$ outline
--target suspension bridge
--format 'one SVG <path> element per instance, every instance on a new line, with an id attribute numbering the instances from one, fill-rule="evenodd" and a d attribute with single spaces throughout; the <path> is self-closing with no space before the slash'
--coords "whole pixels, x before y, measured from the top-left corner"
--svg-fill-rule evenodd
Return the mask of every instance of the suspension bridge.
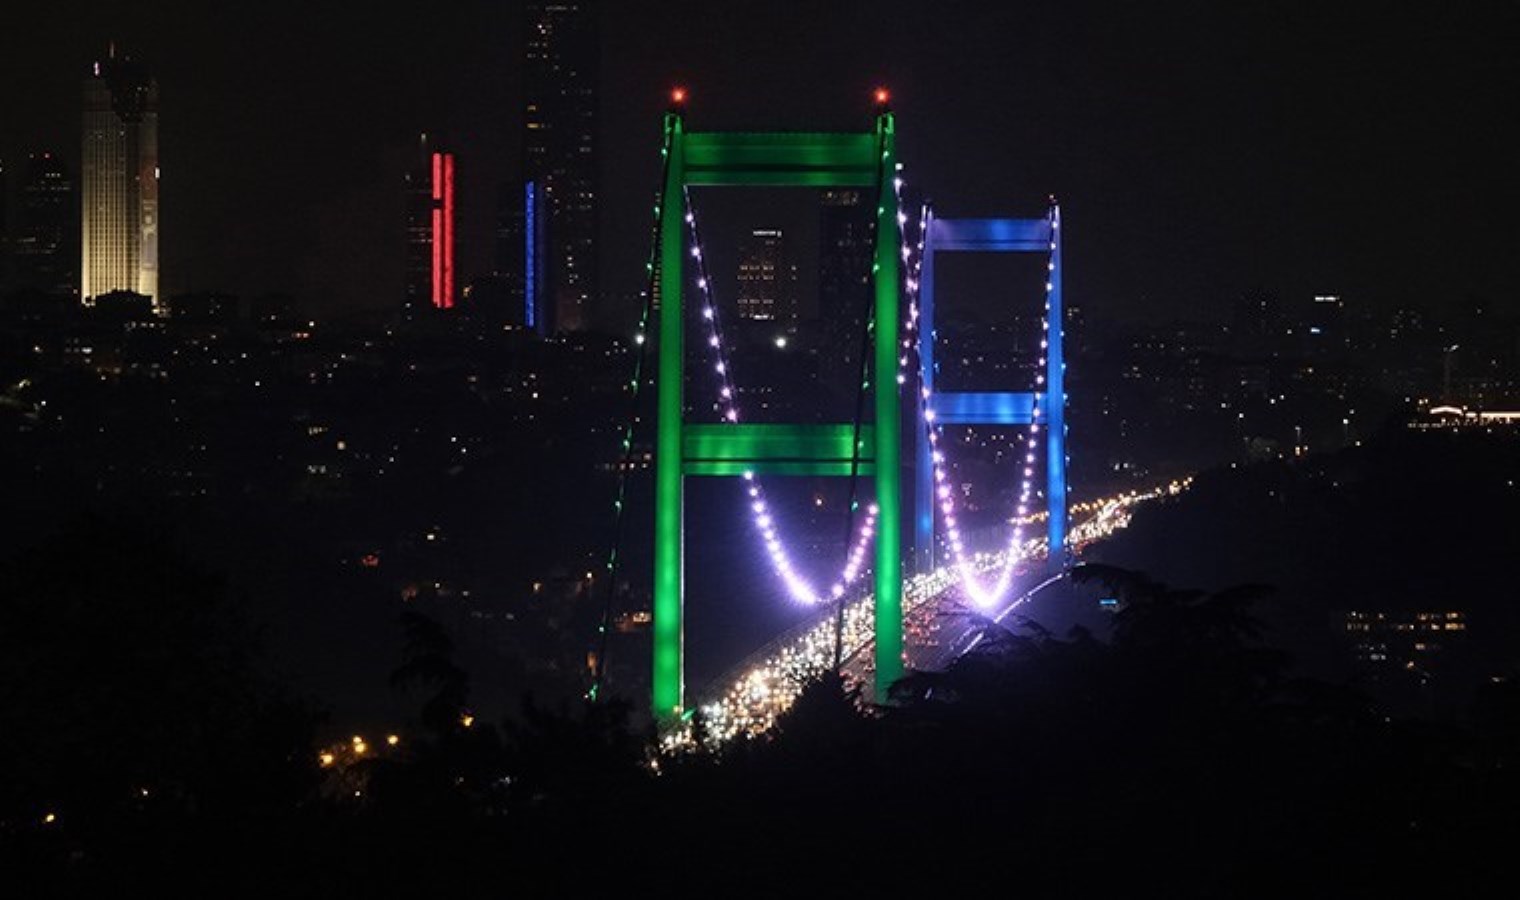
<path id="1" fill-rule="evenodd" d="M 911 210 L 905 200 L 905 171 L 897 156 L 897 124 L 884 89 L 876 91 L 873 127 L 857 132 L 724 132 L 687 130 L 684 89 L 675 90 L 662 124 L 661 185 L 656 204 L 644 306 L 635 338 L 641 349 L 630 386 L 636 410 L 648 345 L 656 345 L 655 386 L 651 702 L 656 719 L 671 727 L 700 708 L 712 734 L 720 738 L 766 728 L 808 677 L 838 668 L 882 703 L 910 659 L 918 666 L 940 665 L 975 642 L 966 616 L 958 634 L 937 634 L 945 607 L 968 603 L 981 617 L 1001 618 L 1042 589 L 1074 551 L 1126 524 L 1133 504 L 1184 488 L 1180 484 L 1073 505 L 1067 499 L 1067 445 L 1060 208 L 1053 197 L 1040 218 L 949 218 L 925 203 Z M 861 319 L 870 351 L 861 354 L 853 421 L 818 424 L 747 421 L 691 191 L 692 187 L 853 188 L 873 201 L 869 307 Z M 698 698 L 688 695 L 685 664 L 685 482 L 688 477 L 739 478 L 753 534 L 788 597 L 819 612 L 801 627 L 781 635 Z M 1017 253 L 1043 256 L 1045 274 L 1038 358 L 1026 382 L 998 392 L 936 391 L 935 260 L 945 253 Z M 1019 488 L 1008 516 L 1008 545 L 995 553 L 969 547 L 949 474 L 953 449 L 943 430 L 957 425 L 1021 429 L 1013 464 Z M 765 486 L 776 476 L 849 478 L 845 552 L 833 577 L 817 583 L 799 568 Z M 686 332 L 693 321 L 699 329 L 715 396 L 716 421 L 688 421 Z M 615 573 L 627 490 L 620 475 L 615 504 L 619 525 L 606 564 Z M 630 414 L 621 447 L 631 453 L 637 416 Z M 601 689 L 608 612 L 592 697 Z M 913 446 L 904 460 L 905 419 Z M 1026 528 L 1039 525 L 1044 534 L 1026 537 Z"/>

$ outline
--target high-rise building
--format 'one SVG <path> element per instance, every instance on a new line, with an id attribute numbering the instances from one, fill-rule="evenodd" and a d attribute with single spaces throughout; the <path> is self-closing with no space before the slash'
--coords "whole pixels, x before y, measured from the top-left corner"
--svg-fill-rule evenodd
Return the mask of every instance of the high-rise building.
<path id="1" fill-rule="evenodd" d="M 552 301 L 555 328 L 572 331 L 586 327 L 597 297 L 597 85 L 600 51 L 595 2 L 529 2 L 526 7 L 525 49 L 524 180 L 541 189 L 548 220 L 541 233 L 546 235 L 548 272 L 544 273 Z"/>
<path id="2" fill-rule="evenodd" d="M 737 281 L 737 315 L 742 320 L 774 322 L 787 332 L 794 332 L 797 324 L 797 267 L 788 259 L 783 231 L 778 229 L 754 229 L 740 247 Z"/>
<path id="3" fill-rule="evenodd" d="M 549 334 L 560 327 L 560 308 L 550 286 L 549 274 L 552 270 L 547 260 L 551 219 L 546 193 L 539 182 L 530 180 L 523 184 L 523 221 L 519 235 L 521 248 L 524 324 L 541 335 Z"/>
<path id="4" fill-rule="evenodd" d="M 524 278 L 526 210 L 523 185 L 514 182 L 501 185 L 498 192 L 493 273 L 502 280 L 515 306 L 521 311 L 525 292 Z"/>
<path id="5" fill-rule="evenodd" d="M 542 335 L 555 330 L 555 313 L 547 276 L 549 269 L 547 258 L 549 215 L 542 187 L 534 180 L 504 188 L 498 210 L 496 237 L 496 271 L 507 287 L 509 302 L 513 307 L 512 321 Z"/>
<path id="6" fill-rule="evenodd" d="M 826 385 L 839 394 L 853 396 L 860 375 L 861 331 L 872 295 L 871 288 L 873 209 L 864 193 L 857 189 L 823 190 L 820 200 L 819 311 L 828 353 L 820 356 L 820 377 Z"/>
<path id="7" fill-rule="evenodd" d="M 406 236 L 407 246 L 405 295 L 403 303 L 403 318 L 414 319 L 430 310 L 453 309 L 456 298 L 455 249 L 455 156 L 424 135 L 420 142 L 418 162 L 406 175 Z"/>
<path id="8" fill-rule="evenodd" d="M 114 291 L 127 290 L 159 300 L 159 246 L 158 87 L 149 70 L 141 63 L 115 56 L 114 49 L 107 59 L 96 63 L 84 83 L 82 166 L 81 296 L 87 300 Z"/>
<path id="9" fill-rule="evenodd" d="M 58 296 L 73 296 L 78 289 L 76 264 L 79 258 L 74 240 L 77 233 L 74 185 L 57 154 L 46 152 L 31 156 L 25 178 L 20 187 L 12 238 L 13 281 L 16 285 Z"/>

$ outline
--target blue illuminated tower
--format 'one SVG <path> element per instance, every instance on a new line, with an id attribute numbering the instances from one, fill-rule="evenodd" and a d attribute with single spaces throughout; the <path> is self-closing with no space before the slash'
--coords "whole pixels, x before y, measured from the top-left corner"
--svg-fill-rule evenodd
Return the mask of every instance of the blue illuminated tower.
<path id="1" fill-rule="evenodd" d="M 927 217 L 919 291 L 919 352 L 921 385 L 930 392 L 928 403 L 936 422 L 942 425 L 1039 425 L 1045 434 L 1049 545 L 1053 559 L 1058 557 L 1067 535 L 1064 357 L 1060 217 L 1059 208 L 1052 199 L 1047 217 L 1035 219 L 951 219 Z M 1044 362 L 1042 382 L 1035 390 L 1008 392 L 942 392 L 934 389 L 935 369 L 935 255 L 939 252 L 1022 252 L 1047 254 L 1046 310 L 1047 332 L 1042 338 Z M 930 446 L 924 429 L 918 429 L 915 474 L 914 533 L 914 569 L 922 573 L 934 569 L 934 480 Z"/>
<path id="2" fill-rule="evenodd" d="M 556 327 L 556 307 L 551 301 L 548 258 L 548 232 L 550 220 L 541 183 L 535 180 L 527 180 L 523 187 L 523 264 L 522 273 L 524 326 L 540 335 L 549 335 Z"/>

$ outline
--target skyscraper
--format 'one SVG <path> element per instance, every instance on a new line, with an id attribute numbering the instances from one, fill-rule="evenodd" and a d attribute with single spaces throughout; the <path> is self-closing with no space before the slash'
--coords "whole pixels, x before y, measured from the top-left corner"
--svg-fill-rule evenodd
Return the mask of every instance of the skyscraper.
<path id="1" fill-rule="evenodd" d="M 740 319 L 774 322 L 784 331 L 795 331 L 797 321 L 796 266 L 789 261 L 783 232 L 778 229 L 754 229 L 740 247 L 738 270 L 737 312 Z"/>
<path id="2" fill-rule="evenodd" d="M 526 288 L 524 283 L 526 212 L 523 187 L 514 181 L 500 186 L 498 194 L 493 273 L 502 280 L 513 303 L 521 311 Z M 521 316 L 526 324 L 526 314 Z"/>
<path id="3" fill-rule="evenodd" d="M 453 309 L 456 300 L 455 249 L 455 156 L 439 147 L 424 134 L 420 141 L 418 162 L 406 175 L 406 236 L 407 246 L 405 294 L 403 304 L 403 318 L 414 319 L 430 310 Z"/>
<path id="4" fill-rule="evenodd" d="M 597 85 L 600 51 L 595 2 L 529 2 L 526 9 L 525 60 L 524 180 L 540 187 L 549 219 L 543 229 L 548 245 L 547 264 L 546 283 L 552 299 L 555 326 L 565 331 L 585 328 L 597 297 Z"/>
<path id="5" fill-rule="evenodd" d="M 31 155 L 25 178 L 20 187 L 12 238 L 13 281 L 16 285 L 58 296 L 73 296 L 78 287 L 76 279 L 78 252 L 73 239 L 78 233 L 75 218 L 74 185 L 58 156 L 52 152 Z"/>
<path id="6" fill-rule="evenodd" d="M 842 395 L 853 396 L 860 374 L 861 330 L 872 295 L 871 286 L 873 209 L 866 196 L 859 189 L 834 189 L 822 191 L 820 201 L 819 311 L 829 352 L 820 357 L 820 378 L 830 389 Z"/>
<path id="7" fill-rule="evenodd" d="M 84 83 L 82 166 L 82 215 L 81 296 L 87 300 L 112 291 L 129 290 L 159 300 L 158 96 L 157 84 L 145 66 L 129 59 L 115 57 L 114 48 L 106 60 L 95 63 Z"/>
<path id="8" fill-rule="evenodd" d="M 543 190 L 537 182 L 528 181 L 504 188 L 498 210 L 496 237 L 497 274 L 506 282 L 509 302 L 515 307 L 510 320 L 542 335 L 554 331 L 555 308 L 550 299 L 547 279 L 548 267 L 546 258 L 548 214 Z"/>

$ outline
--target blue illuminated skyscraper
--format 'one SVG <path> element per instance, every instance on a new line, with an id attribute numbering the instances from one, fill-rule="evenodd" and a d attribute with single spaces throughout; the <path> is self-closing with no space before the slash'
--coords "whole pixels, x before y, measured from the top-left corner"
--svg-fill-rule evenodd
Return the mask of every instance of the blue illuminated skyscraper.
<path id="1" fill-rule="evenodd" d="M 600 52 L 595 3 L 583 2 L 534 2 L 527 4 L 525 30 L 524 180 L 534 186 L 547 221 L 538 225 L 547 236 L 547 272 L 540 271 L 551 295 L 538 308 L 554 307 L 553 326 L 559 331 L 585 328 L 597 298 L 597 86 Z"/>
<path id="2" fill-rule="evenodd" d="M 499 204 L 496 238 L 496 274 L 506 286 L 506 298 L 511 307 L 505 321 L 523 326 L 541 335 L 551 334 L 556 328 L 556 312 L 550 285 L 548 229 L 549 217 L 544 194 L 536 181 L 504 186 Z"/>

